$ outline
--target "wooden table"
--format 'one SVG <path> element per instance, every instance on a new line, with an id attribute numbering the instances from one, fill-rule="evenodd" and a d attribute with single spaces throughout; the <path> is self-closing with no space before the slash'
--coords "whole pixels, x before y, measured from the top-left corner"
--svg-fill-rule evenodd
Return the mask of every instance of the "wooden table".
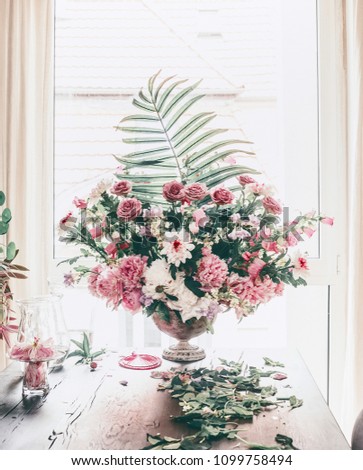
<path id="1" fill-rule="evenodd" d="M 118 355 L 110 352 L 93 373 L 87 366 L 73 364 L 73 359 L 69 359 L 62 370 L 50 374 L 51 391 L 45 399 L 34 398 L 26 400 L 21 399 L 21 373 L 18 364 L 13 364 L 0 375 L 0 449 L 142 449 L 146 444 L 146 433 L 177 437 L 186 434 L 188 430 L 170 420 L 170 415 L 180 414 L 178 404 L 165 392 L 157 391 L 158 380 L 150 378 L 150 371 L 133 371 L 118 367 Z M 274 438 L 277 432 L 292 437 L 296 446 L 301 449 L 349 449 L 349 446 L 304 363 L 296 352 L 247 350 L 242 355 L 248 365 L 263 366 L 263 355 L 284 362 L 288 378 L 280 382 L 265 378 L 266 384 L 271 382 L 279 388 L 279 396 L 295 395 L 305 401 L 302 407 L 291 410 L 286 406 L 264 412 L 254 418 L 252 423 L 243 422 L 241 436 L 249 441 L 258 442 L 265 445 L 275 445 Z M 208 353 L 207 359 L 192 366 L 218 364 L 218 357 L 239 360 L 241 353 L 229 350 Z M 224 440 L 215 443 L 213 449 L 243 449 L 242 445 L 235 441 Z M 165 370 L 177 364 L 164 361 L 161 368 Z M 149 350 L 149 353 L 160 354 L 160 350 Z M 122 385 L 120 381 L 128 381 L 128 386 Z"/>

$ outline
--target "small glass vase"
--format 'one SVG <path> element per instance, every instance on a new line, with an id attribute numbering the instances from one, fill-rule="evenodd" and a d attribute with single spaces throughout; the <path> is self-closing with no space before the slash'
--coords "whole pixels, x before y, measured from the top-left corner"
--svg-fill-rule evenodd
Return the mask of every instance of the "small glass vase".
<path id="1" fill-rule="evenodd" d="M 38 361 L 36 362 L 31 361 L 27 362 L 24 371 L 23 386 L 22 392 L 24 397 L 39 396 L 45 396 L 49 392 L 48 371 L 48 365 L 46 361 Z"/>
<path id="2" fill-rule="evenodd" d="M 50 368 L 58 368 L 62 366 L 70 347 L 70 341 L 67 329 L 65 323 L 61 303 L 61 297 L 57 295 L 46 295 L 24 300 L 16 301 L 20 308 L 21 316 L 17 339 L 18 343 L 31 342 L 35 336 L 43 341 L 52 339 L 56 353 L 55 358 L 48 362 Z"/>

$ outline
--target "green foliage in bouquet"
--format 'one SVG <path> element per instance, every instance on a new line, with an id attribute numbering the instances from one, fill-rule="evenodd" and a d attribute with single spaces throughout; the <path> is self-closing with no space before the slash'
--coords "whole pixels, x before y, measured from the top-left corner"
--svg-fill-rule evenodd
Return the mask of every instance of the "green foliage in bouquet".
<path id="1" fill-rule="evenodd" d="M 211 143 L 211 139 L 226 132 L 226 129 L 209 129 L 209 125 L 216 116 L 215 112 L 200 112 L 186 119 L 186 114 L 192 106 L 201 100 L 205 95 L 193 95 L 200 82 L 181 88 L 188 80 L 175 80 L 172 76 L 158 82 L 159 72 L 150 78 L 147 90 L 140 90 L 138 97 L 133 99 L 133 105 L 143 112 L 125 117 L 117 128 L 132 137 L 123 138 L 123 142 L 143 147 L 139 150 L 117 158 L 129 174 L 120 175 L 119 178 L 133 182 L 133 194 L 141 201 L 165 205 L 165 200 L 162 196 L 162 185 L 178 178 L 183 184 L 196 182 L 203 183 L 210 189 L 234 177 L 244 173 L 258 173 L 254 170 L 240 165 L 219 167 L 215 165 L 232 155 L 250 156 L 255 154 L 240 146 L 253 142 L 237 139 L 223 139 Z M 135 170 L 142 170 L 142 174 L 135 174 Z"/>

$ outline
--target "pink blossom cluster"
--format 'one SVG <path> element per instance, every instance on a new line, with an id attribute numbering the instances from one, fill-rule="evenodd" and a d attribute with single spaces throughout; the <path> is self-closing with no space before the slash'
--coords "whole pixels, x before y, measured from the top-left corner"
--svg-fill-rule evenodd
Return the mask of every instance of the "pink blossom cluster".
<path id="1" fill-rule="evenodd" d="M 133 255 L 123 258 L 116 264 L 109 266 L 98 265 L 93 268 L 88 278 L 88 286 L 91 293 L 96 296 L 107 299 L 107 303 L 115 309 L 121 304 L 126 309 L 135 312 L 139 310 L 141 306 L 140 302 L 142 282 L 146 266 L 147 258 L 136 255 Z"/>
<path id="2" fill-rule="evenodd" d="M 282 295 L 284 288 L 284 283 L 274 283 L 269 276 L 264 276 L 262 279 L 260 276 L 254 277 L 250 276 L 242 277 L 235 273 L 232 273 L 228 280 L 229 289 L 243 301 L 247 301 L 251 306 L 256 306 L 262 303 L 267 303 L 274 297 L 278 295 Z"/>
<path id="3" fill-rule="evenodd" d="M 197 271 L 196 278 L 201 284 L 204 291 L 209 291 L 213 289 L 222 287 L 227 277 L 228 273 L 228 267 L 225 261 L 221 259 L 216 255 L 210 253 L 203 257 L 200 263 Z"/>

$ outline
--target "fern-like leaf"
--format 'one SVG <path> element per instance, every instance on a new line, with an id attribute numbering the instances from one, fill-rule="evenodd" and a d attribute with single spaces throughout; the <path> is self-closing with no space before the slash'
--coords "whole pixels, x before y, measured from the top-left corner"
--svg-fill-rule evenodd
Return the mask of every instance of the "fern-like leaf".
<path id="1" fill-rule="evenodd" d="M 129 134 L 122 139 L 124 143 L 136 146 L 136 151 L 115 158 L 126 167 L 126 173 L 118 177 L 133 182 L 133 194 L 143 201 L 158 203 L 165 203 L 161 195 L 163 183 L 176 179 L 186 183 L 198 181 L 203 182 L 210 188 L 226 182 L 242 173 L 258 173 L 251 169 L 240 165 L 226 166 L 222 161 L 228 156 L 235 154 L 248 156 L 255 155 L 244 147 L 252 142 L 236 139 L 225 139 L 217 141 L 215 137 L 227 131 L 219 128 L 213 129 L 207 127 L 216 115 L 212 112 L 200 112 L 190 117 L 186 115 L 192 106 L 202 99 L 204 95 L 193 95 L 200 82 L 185 87 L 186 80 L 175 80 L 175 76 L 159 80 L 159 72 L 149 79 L 147 90 L 140 90 L 138 97 L 133 99 L 133 105 L 143 113 L 126 116 L 115 129 Z"/>

